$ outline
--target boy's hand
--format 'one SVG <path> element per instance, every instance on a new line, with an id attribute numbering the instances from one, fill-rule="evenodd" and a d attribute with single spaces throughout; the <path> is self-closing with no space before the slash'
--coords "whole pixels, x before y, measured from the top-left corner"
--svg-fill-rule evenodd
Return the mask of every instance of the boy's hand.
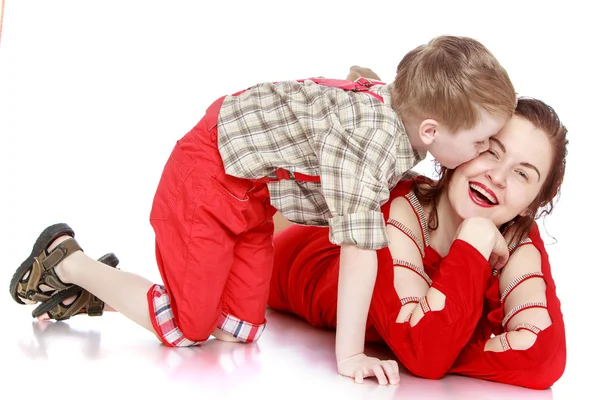
<path id="1" fill-rule="evenodd" d="M 369 357 L 362 353 L 348 358 L 338 361 L 338 371 L 341 375 L 349 377 L 354 379 L 356 383 L 363 383 L 364 378 L 375 376 L 380 385 L 394 384 L 398 384 L 400 380 L 398 364 L 393 360 L 385 360 L 383 361 L 373 357 Z"/>

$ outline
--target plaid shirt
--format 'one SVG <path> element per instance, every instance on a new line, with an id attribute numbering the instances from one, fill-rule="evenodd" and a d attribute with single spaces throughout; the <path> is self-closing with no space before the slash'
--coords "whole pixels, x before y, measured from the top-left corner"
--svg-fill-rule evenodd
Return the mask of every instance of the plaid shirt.
<path id="1" fill-rule="evenodd" d="M 388 246 L 384 220 L 379 207 L 388 200 L 390 191 L 407 171 L 426 156 L 426 152 L 417 152 L 411 147 L 402 122 L 391 107 L 391 85 L 376 85 L 369 89 L 384 98 L 384 104 L 371 95 L 319 85 L 307 79 L 304 83 L 293 81 L 259 84 L 236 96 L 227 96 L 221 106 L 218 123 L 219 147 L 226 173 L 233 176 L 252 179 L 275 176 L 274 172 L 280 167 L 292 172 L 321 176 L 321 183 L 286 180 L 269 183 L 271 202 L 290 222 L 306 225 L 330 226 L 330 241 L 335 244 L 350 243 L 366 249 L 379 249 Z"/>

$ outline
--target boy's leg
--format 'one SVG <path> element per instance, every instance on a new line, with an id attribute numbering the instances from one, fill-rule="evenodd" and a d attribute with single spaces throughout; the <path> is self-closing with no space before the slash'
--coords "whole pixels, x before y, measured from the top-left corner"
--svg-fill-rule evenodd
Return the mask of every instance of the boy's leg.
<path id="1" fill-rule="evenodd" d="M 240 179 L 226 176 L 216 144 L 217 134 L 215 126 L 204 119 L 176 144 L 164 170 L 154 201 L 150 219 L 156 235 L 156 258 L 165 287 L 156 289 L 148 296 L 154 324 L 160 338 L 172 344 L 170 329 L 177 330 L 186 341 L 199 342 L 207 340 L 217 327 L 222 314 L 222 296 L 234 259 L 234 248 L 239 234 L 247 229 L 247 217 L 244 207 L 248 202 L 244 200 L 253 183 Z"/>
<path id="2" fill-rule="evenodd" d="M 215 329 L 222 309 L 221 298 L 232 265 L 236 237 L 222 225 L 217 212 L 217 206 L 223 214 L 231 213 L 224 202 L 218 196 L 212 200 L 203 201 L 199 199 L 197 204 L 189 206 L 193 209 L 193 213 L 186 217 L 184 213 L 176 212 L 172 213 L 168 221 L 163 222 L 153 221 L 157 241 L 156 246 L 157 261 L 165 287 L 164 293 L 158 293 L 163 299 L 153 307 L 156 314 L 156 326 L 161 325 L 160 308 L 168 307 L 172 317 L 172 322 L 182 333 L 184 337 L 192 341 L 201 342 L 207 340 Z M 213 212 L 206 211 L 213 208 Z M 184 200 L 181 204 L 188 203 Z"/>
<path id="3" fill-rule="evenodd" d="M 33 293 L 40 293 L 32 298 L 45 298 L 44 294 L 62 285 L 77 285 L 89 291 L 104 301 L 110 301 L 111 306 L 117 309 L 142 326 L 152 331 L 152 327 L 148 314 L 148 309 L 145 297 L 148 290 L 152 285 L 148 280 L 139 276 L 124 272 L 89 257 L 80 250 L 69 252 L 55 250 L 60 244 L 70 239 L 73 244 L 73 237 L 68 234 L 61 234 L 52 241 L 45 250 L 40 248 L 36 250 L 45 252 L 46 258 L 37 260 L 30 257 L 31 264 L 24 263 L 20 270 L 31 265 L 29 270 L 23 276 L 23 281 L 31 282 Z M 49 269 L 50 274 L 45 279 L 46 272 L 40 273 L 40 263 Z M 52 285 L 42 284 L 36 289 L 34 284 L 40 280 L 41 275 L 41 280 Z M 50 276 L 53 270 L 60 282 L 56 282 Z M 52 267 L 51 259 L 62 260 Z M 22 298 L 23 303 L 33 303 Z M 56 258 L 61 253 L 66 255 Z M 42 314 L 41 319 L 46 317 Z M 69 303 L 69 299 L 65 303 Z"/>
<path id="4" fill-rule="evenodd" d="M 145 278 L 138 275 L 112 268 L 94 259 L 79 251 L 72 254 L 56 267 L 56 273 L 63 282 L 77 285 L 87 290 L 103 300 L 108 305 L 149 331 L 154 332 L 149 314 L 147 299 L 147 293 L 154 284 Z M 61 237 L 54 244 L 58 244 L 69 237 Z"/>
<path id="5" fill-rule="evenodd" d="M 221 298 L 233 260 L 233 253 L 237 233 L 246 229 L 244 214 L 236 207 L 239 202 L 231 199 L 233 195 L 245 192 L 252 184 L 242 180 L 223 179 L 222 165 L 213 140 L 211 146 L 202 146 L 200 142 L 210 138 L 203 120 L 181 141 L 174 148 L 165 166 L 154 200 L 151 215 L 151 221 L 156 234 L 156 258 L 165 286 L 156 285 L 140 276 L 111 268 L 93 260 L 80 251 L 72 253 L 54 269 L 63 282 L 80 286 L 100 298 L 111 308 L 122 313 L 140 325 L 154 333 L 167 345 L 191 345 L 207 339 L 217 326 L 221 312 Z M 56 240 L 55 245 L 69 237 L 65 236 Z"/>
<path id="6" fill-rule="evenodd" d="M 223 293 L 222 304 L 222 315 L 218 326 L 220 333 L 226 337 L 244 342 L 253 342 L 258 340 L 266 324 L 265 315 L 270 281 L 273 265 L 273 233 L 274 227 L 272 216 L 275 210 L 268 202 L 268 188 L 262 184 L 257 186 L 249 195 L 246 209 L 248 217 L 249 229 L 238 236 L 234 250 L 234 261 Z"/>

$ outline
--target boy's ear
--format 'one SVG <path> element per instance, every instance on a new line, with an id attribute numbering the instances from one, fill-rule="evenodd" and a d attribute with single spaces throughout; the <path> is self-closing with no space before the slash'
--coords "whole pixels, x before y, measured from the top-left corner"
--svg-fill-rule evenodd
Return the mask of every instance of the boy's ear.
<path id="1" fill-rule="evenodd" d="M 438 122 L 432 119 L 427 119 L 422 121 L 419 127 L 419 136 L 422 142 L 427 146 L 431 145 L 436 138 L 437 132 L 439 126 Z"/>

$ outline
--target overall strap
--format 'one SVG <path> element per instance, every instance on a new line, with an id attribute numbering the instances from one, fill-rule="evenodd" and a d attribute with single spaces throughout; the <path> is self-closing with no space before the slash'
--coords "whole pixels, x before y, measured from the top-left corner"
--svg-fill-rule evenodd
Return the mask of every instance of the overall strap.
<path id="1" fill-rule="evenodd" d="M 373 86 L 378 85 L 382 85 L 385 83 L 378 81 L 372 80 L 362 77 L 355 81 L 351 81 L 335 79 L 321 78 L 315 78 L 296 80 L 299 82 L 303 82 L 306 80 L 311 80 L 317 84 L 330 87 L 339 88 L 347 91 L 360 92 L 364 92 L 374 97 L 380 101 L 384 102 L 383 98 L 377 94 L 376 94 L 368 90 Z"/>
<path id="2" fill-rule="evenodd" d="M 383 82 L 372 80 L 362 77 L 355 81 L 341 80 L 337 79 L 319 78 L 300 79 L 296 82 L 304 82 L 306 79 L 320 85 L 342 89 L 346 91 L 361 92 L 367 93 L 382 102 L 384 102 L 383 98 L 379 95 L 368 90 L 375 85 L 383 85 Z M 320 182 L 320 177 L 316 176 L 308 175 L 296 172 L 292 172 L 281 168 L 276 171 L 276 178 L 270 178 L 266 177 L 254 180 L 254 181 L 262 183 L 274 182 L 282 180 L 292 180 L 308 182 Z M 235 94 L 238 95 L 244 91 Z"/>

